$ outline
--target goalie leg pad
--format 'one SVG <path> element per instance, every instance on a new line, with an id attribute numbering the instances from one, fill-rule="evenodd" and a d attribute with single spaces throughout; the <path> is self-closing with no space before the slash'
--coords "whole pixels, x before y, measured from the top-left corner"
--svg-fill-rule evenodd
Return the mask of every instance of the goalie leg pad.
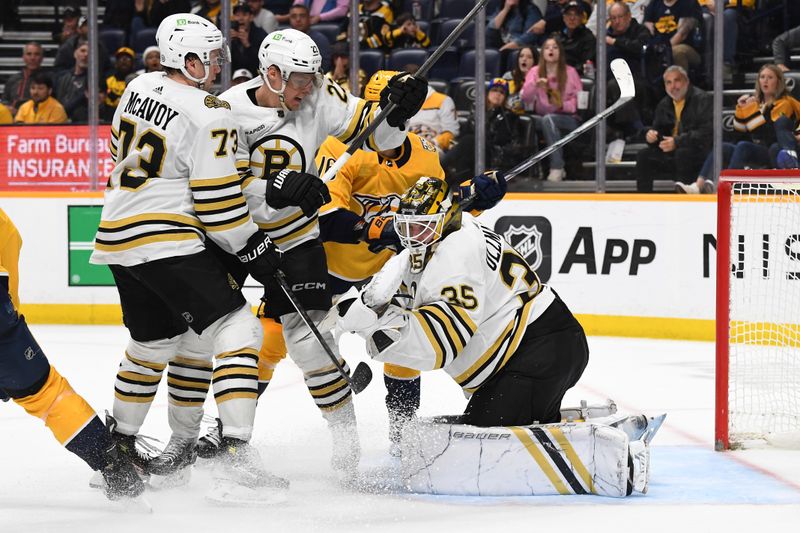
<path id="1" fill-rule="evenodd" d="M 629 465 L 629 437 L 620 429 L 591 422 L 486 428 L 459 424 L 443 424 L 423 420 L 417 423 L 407 425 L 402 437 L 401 467 L 403 482 L 407 490 L 417 493 L 486 496 L 592 494 L 619 497 L 628 495 Z"/>

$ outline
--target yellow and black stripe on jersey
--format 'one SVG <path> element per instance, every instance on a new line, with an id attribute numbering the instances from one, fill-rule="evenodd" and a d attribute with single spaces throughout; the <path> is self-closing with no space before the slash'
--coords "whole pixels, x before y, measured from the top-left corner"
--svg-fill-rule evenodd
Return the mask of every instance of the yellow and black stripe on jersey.
<path id="1" fill-rule="evenodd" d="M 354 139 L 364 130 L 366 129 L 378 113 L 378 107 L 376 103 L 360 100 L 357 104 L 356 110 L 352 118 L 345 131 L 336 137 L 340 141 L 348 145 Z M 380 151 L 372 134 L 366 140 L 365 144 L 371 151 Z"/>
<path id="2" fill-rule="evenodd" d="M 467 392 L 472 393 L 504 367 L 517 348 L 526 330 L 534 300 L 530 299 L 527 303 L 518 309 L 513 318 L 487 350 L 470 365 L 465 371 L 454 377 L 455 381 Z"/>
<path id="3" fill-rule="evenodd" d="M 434 369 L 442 368 L 450 364 L 453 360 L 464 348 L 478 328 L 463 308 L 444 302 L 436 302 L 421 307 L 412 311 L 412 315 L 417 321 L 427 337 L 436 355 Z"/>
<path id="4" fill-rule="evenodd" d="M 288 243 L 297 241 L 318 228 L 318 215 L 315 214 L 311 217 L 306 217 L 300 210 L 274 222 L 265 223 L 261 222 L 257 223 L 260 229 L 266 231 L 272 241 L 279 247 Z"/>
<path id="5" fill-rule="evenodd" d="M 145 213 L 112 221 L 101 221 L 96 235 L 95 244 L 95 249 L 106 252 L 119 252 L 157 242 L 182 241 L 194 239 L 201 239 L 203 225 L 196 219 L 190 216 L 166 213 Z"/>
<path id="6" fill-rule="evenodd" d="M 191 179 L 189 182 L 195 206 L 195 212 L 207 231 L 212 232 L 220 232 L 235 228 L 245 224 L 251 220 L 246 202 L 242 193 L 240 174 L 233 174 L 225 177 L 206 179 Z"/>
<path id="7" fill-rule="evenodd" d="M 111 125 L 110 131 L 110 135 L 109 150 L 112 157 L 115 163 L 119 162 L 118 161 L 117 157 L 118 151 L 118 147 L 117 149 L 118 143 L 119 135 L 117 130 Z"/>

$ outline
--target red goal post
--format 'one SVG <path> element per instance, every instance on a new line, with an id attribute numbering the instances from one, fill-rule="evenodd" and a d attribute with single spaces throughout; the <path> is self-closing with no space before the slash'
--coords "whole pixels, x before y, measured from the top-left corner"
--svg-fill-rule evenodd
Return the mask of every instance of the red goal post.
<path id="1" fill-rule="evenodd" d="M 718 184 L 717 211 L 715 449 L 722 450 L 762 443 L 791 447 L 800 446 L 800 171 L 763 171 L 729 170 L 722 173 Z"/>

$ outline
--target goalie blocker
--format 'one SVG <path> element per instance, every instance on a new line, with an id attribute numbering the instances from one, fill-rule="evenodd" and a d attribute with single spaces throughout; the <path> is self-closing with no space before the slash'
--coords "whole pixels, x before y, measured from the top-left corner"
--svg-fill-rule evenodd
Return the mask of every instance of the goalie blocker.
<path id="1" fill-rule="evenodd" d="M 664 420 L 664 415 L 649 419 L 643 416 L 611 415 L 579 422 L 524 426 L 482 427 L 453 423 L 440 419 L 424 419 L 405 427 L 401 440 L 401 484 L 404 489 L 414 493 L 483 496 L 508 496 L 590 494 L 622 498 L 635 492 L 646 493 L 649 479 L 649 443 Z"/>

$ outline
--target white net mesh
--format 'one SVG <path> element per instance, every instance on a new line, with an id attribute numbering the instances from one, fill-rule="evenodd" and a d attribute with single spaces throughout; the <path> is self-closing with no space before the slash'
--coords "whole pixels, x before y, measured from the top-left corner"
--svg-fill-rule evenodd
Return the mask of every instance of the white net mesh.
<path id="1" fill-rule="evenodd" d="M 800 433 L 800 295 L 800 178 L 797 183 L 759 182 L 733 183 L 731 200 L 730 289 L 729 377 L 729 431 L 731 443 L 741 444 L 754 439 L 794 439 Z"/>

